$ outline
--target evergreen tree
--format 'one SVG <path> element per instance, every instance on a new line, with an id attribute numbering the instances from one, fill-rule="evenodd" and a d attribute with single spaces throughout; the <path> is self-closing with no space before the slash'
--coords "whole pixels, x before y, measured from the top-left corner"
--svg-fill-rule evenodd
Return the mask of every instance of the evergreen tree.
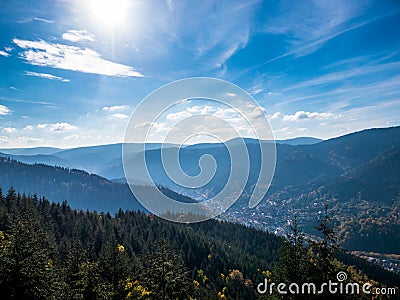
<path id="1" fill-rule="evenodd" d="M 62 285 L 59 281 L 59 270 L 50 257 L 44 246 L 46 236 L 43 232 L 27 213 L 22 216 L 17 217 L 11 225 L 10 234 L 2 233 L 0 241 L 0 293 L 3 299 L 54 299 L 58 297 L 62 297 Z"/>
<path id="2" fill-rule="evenodd" d="M 287 235 L 285 240 L 280 251 L 280 263 L 278 267 L 278 272 L 280 279 L 287 283 L 296 282 L 298 283 L 305 282 L 308 276 L 310 269 L 310 261 L 305 246 L 305 235 L 300 225 L 299 226 L 297 215 L 295 215 L 290 225 L 290 233 Z"/>
<path id="3" fill-rule="evenodd" d="M 139 282 L 145 289 L 149 291 L 152 299 L 188 299 L 192 292 L 192 283 L 189 277 L 189 273 L 184 264 L 181 257 L 171 249 L 166 240 L 162 239 L 155 245 L 155 250 L 146 255 L 143 260 L 143 265 L 140 270 L 137 278 Z"/>
<path id="4" fill-rule="evenodd" d="M 335 258 L 335 252 L 339 250 L 337 233 L 333 225 L 333 220 L 328 210 L 329 206 L 329 202 L 325 202 L 324 211 L 323 215 L 319 219 L 319 223 L 315 228 L 321 233 L 322 239 L 318 241 L 310 241 L 310 248 L 313 254 L 315 259 L 315 263 L 317 270 L 316 274 L 320 274 L 320 280 L 323 282 L 328 282 L 329 279 L 335 278 L 337 269 L 334 262 Z"/>
<path id="5" fill-rule="evenodd" d="M 125 289 L 124 289 L 126 280 L 129 276 L 130 272 L 130 260 L 125 250 L 125 246 L 117 242 L 117 240 L 114 234 L 112 234 L 104 244 L 100 252 L 100 263 L 101 273 L 102 277 L 106 279 L 111 288 L 112 294 L 112 299 L 120 299 L 124 297 L 125 293 Z"/>

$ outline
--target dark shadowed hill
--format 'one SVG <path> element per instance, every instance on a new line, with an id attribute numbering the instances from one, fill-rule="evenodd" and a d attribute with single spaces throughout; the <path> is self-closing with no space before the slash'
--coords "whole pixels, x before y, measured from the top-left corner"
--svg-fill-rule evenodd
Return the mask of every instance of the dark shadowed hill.
<path id="1" fill-rule="evenodd" d="M 35 194 L 48 197 L 59 203 L 67 199 L 71 206 L 75 208 L 104 211 L 116 212 L 119 208 L 135 210 L 145 210 L 134 197 L 127 184 L 115 183 L 108 180 L 97 175 L 91 174 L 84 171 L 59 167 L 54 167 L 40 164 L 30 165 L 22 163 L 6 158 L 0 158 L 0 187 L 6 190 L 11 186 L 20 191 L 29 194 Z M 171 197 L 178 201 L 185 202 L 193 202 L 193 200 L 166 189 L 166 193 Z M 148 186 L 138 186 L 142 194 L 150 196 L 154 194 L 156 188 Z"/>

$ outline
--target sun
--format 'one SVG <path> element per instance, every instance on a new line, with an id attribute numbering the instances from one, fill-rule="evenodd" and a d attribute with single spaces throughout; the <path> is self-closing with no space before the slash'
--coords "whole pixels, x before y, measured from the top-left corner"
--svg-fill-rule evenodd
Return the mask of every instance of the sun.
<path id="1" fill-rule="evenodd" d="M 125 20 L 129 4 L 129 0 L 89 0 L 88 3 L 88 8 L 90 12 L 91 17 L 93 18 L 95 22 L 99 24 L 103 24 L 107 26 L 117 26 L 123 24 Z"/>

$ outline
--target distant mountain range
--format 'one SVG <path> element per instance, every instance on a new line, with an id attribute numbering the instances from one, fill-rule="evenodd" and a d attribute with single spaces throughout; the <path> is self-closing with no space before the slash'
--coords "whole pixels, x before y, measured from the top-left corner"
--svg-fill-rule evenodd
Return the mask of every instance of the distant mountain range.
<path id="1" fill-rule="evenodd" d="M 323 208 L 325 202 L 329 201 L 332 213 L 338 221 L 344 237 L 343 242 L 347 249 L 400 254 L 400 127 L 364 130 L 324 141 L 306 138 L 277 142 L 277 158 L 276 169 L 272 184 L 267 194 L 258 206 L 252 209 L 248 208 L 248 200 L 259 174 L 260 160 L 259 143 L 270 143 L 251 139 L 244 139 L 250 158 L 250 171 L 244 192 L 236 203 L 221 218 L 280 233 L 284 233 L 288 223 L 296 213 L 308 233 L 314 234 L 313 226 L 316 216 Z M 107 199 L 115 202 L 111 209 L 115 210 L 128 204 L 135 208 L 140 207 L 131 200 L 130 192 L 125 183 L 121 160 L 121 144 L 116 144 L 63 150 L 48 148 L 2 150 L 4 156 L 28 163 L 43 163 L 83 169 L 116 180 L 112 181 L 84 172 L 59 168 L 45 169 L 51 167 L 22 165 L 2 159 L 0 182 L 3 188 L 13 185 L 21 191 L 36 192 L 56 201 L 68 200 L 73 206 L 100 210 L 107 206 L 102 202 L 94 199 Z M 161 163 L 160 144 L 147 144 L 145 155 L 150 174 L 156 183 L 166 188 L 170 192 L 174 191 L 177 198 L 188 196 L 184 201 L 203 200 L 221 191 L 229 177 L 231 163 L 227 149 L 222 143 L 189 145 L 179 151 L 179 159 L 182 169 L 191 176 L 200 172 L 198 161 L 204 154 L 213 155 L 218 167 L 214 177 L 208 184 L 196 189 L 182 188 L 170 180 L 165 172 Z M 139 184 L 143 184 L 142 175 L 139 170 L 132 179 Z M 141 155 L 131 155 L 129 163 L 134 167 Z M 233 149 L 238 147 L 240 140 L 231 140 L 226 144 Z M 135 144 L 138 154 L 143 150 L 143 144 Z M 175 145 L 167 145 L 165 152 L 174 150 Z M 381 244 L 374 242 L 379 237 Z"/>
<path id="2" fill-rule="evenodd" d="M 117 179 L 124 176 L 121 162 L 122 160 L 122 143 L 114 144 L 85 147 L 81 147 L 69 149 L 64 149 L 49 147 L 23 148 L 4 148 L 0 149 L 0 156 L 5 157 L 9 157 L 15 160 L 29 164 L 40 163 L 55 166 L 80 169 L 95 174 L 102 176 L 109 179 Z M 274 141 L 275 143 L 293 145 L 305 145 L 317 143 L 323 140 L 311 137 L 300 137 L 291 139 Z M 158 149 L 162 148 L 160 143 L 147 143 L 145 146 L 139 143 L 137 144 L 131 144 L 130 148 L 138 152 L 143 151 L 144 146 L 146 150 Z M 200 144 L 195 146 L 203 149 L 217 144 Z M 169 144 L 162 147 L 177 147 L 177 145 Z"/>

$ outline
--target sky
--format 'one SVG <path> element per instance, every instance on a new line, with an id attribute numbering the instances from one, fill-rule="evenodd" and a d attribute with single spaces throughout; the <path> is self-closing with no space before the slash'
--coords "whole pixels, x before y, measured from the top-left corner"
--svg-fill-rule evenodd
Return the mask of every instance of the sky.
<path id="1" fill-rule="evenodd" d="M 276 139 L 310 136 L 325 139 L 368 128 L 396 126 L 400 123 L 400 1 L 372 1 L 285 1 L 215 1 L 89 0 L 85 1 L 71 0 L 10 0 L 0 2 L 0 148 L 50 146 L 63 148 L 122 142 L 130 116 L 141 101 L 153 91 L 173 81 L 193 77 L 210 77 L 228 81 L 248 92 L 258 103 L 269 122 Z M 214 106 L 206 101 L 186 101 L 182 107 L 176 107 L 170 112 L 163 112 L 164 120 L 156 122 L 154 141 L 163 139 L 171 126 L 168 122 L 204 113 L 236 121 L 230 108 Z"/>

